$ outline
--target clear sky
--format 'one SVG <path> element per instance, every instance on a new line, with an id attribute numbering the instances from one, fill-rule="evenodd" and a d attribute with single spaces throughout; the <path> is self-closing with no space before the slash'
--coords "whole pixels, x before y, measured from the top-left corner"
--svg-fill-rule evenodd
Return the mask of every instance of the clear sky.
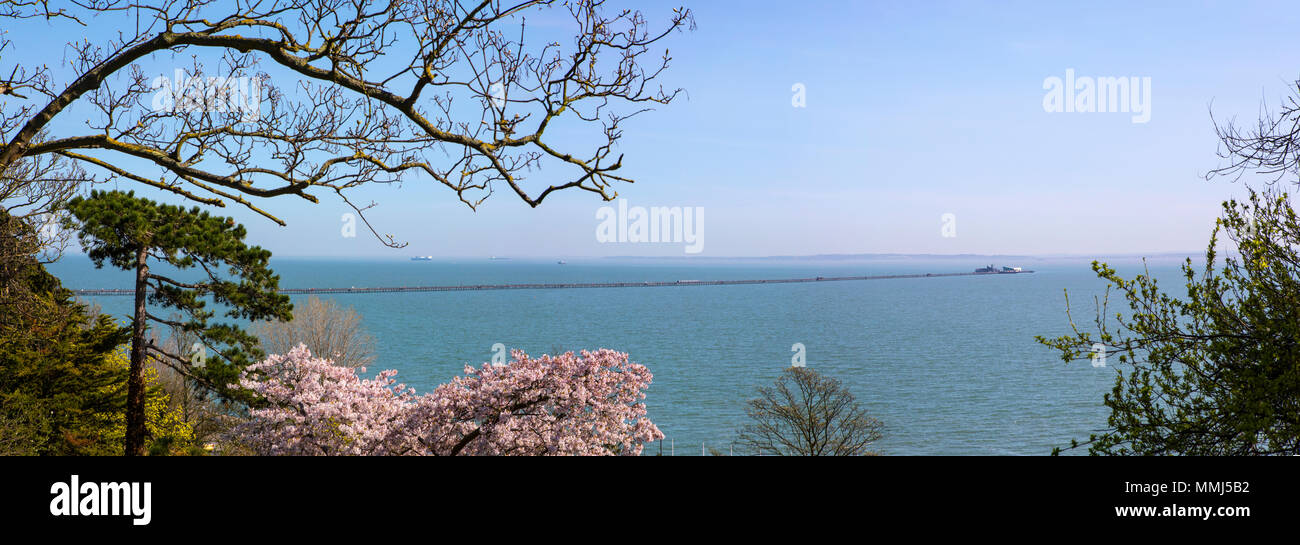
<path id="1" fill-rule="evenodd" d="M 1201 175 L 1220 164 L 1210 114 L 1252 122 L 1262 102 L 1276 105 L 1300 75 L 1300 50 L 1294 43 L 1300 15 L 1290 2 L 741 2 L 691 1 L 698 28 L 665 41 L 675 60 L 664 81 L 687 91 L 678 101 L 627 122 L 620 149 L 626 170 L 638 183 L 615 188 L 630 206 L 702 207 L 703 257 L 863 253 L 1111 254 L 1202 250 L 1222 200 L 1242 190 L 1223 178 L 1205 182 Z M 476 213 L 459 203 L 450 190 L 414 178 L 400 187 L 376 187 L 359 198 L 380 203 L 371 213 L 380 228 L 409 243 L 402 251 L 386 248 L 362 231 L 355 239 L 340 236 L 340 217 L 348 208 L 325 193 L 317 206 L 289 196 L 262 203 L 290 222 L 286 229 L 238 209 L 224 209 L 251 228 L 250 240 L 282 256 L 523 256 L 684 255 L 683 244 L 600 243 L 596 237 L 599 197 L 585 191 L 560 191 L 534 210 L 501 187 Z M 1051 113 L 1044 110 L 1045 78 L 1065 78 L 1067 69 L 1079 76 L 1150 78 L 1150 120 L 1137 124 L 1128 113 Z M 24 46 L 4 59 L 55 64 L 62 60 L 68 35 L 38 20 L 7 31 Z M 635 2 L 652 21 L 664 21 L 673 3 Z M 957 236 L 943 237 L 944 214 L 952 214 Z M 791 105 L 794 85 L 803 85 L 805 108 Z M 92 40 L 110 33 L 112 25 L 96 25 L 87 32 Z M 164 74 L 173 59 L 160 59 L 148 67 Z M 532 175 L 539 183 L 551 181 L 545 171 Z"/>

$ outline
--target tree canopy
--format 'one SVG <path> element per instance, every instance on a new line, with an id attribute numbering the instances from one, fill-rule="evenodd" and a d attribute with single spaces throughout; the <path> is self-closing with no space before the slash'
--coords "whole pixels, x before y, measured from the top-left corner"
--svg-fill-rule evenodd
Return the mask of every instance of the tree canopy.
<path id="1" fill-rule="evenodd" d="M 154 358 L 228 398 L 241 394 L 229 388 L 245 365 L 263 357 L 257 338 L 247 333 L 235 321 L 213 322 L 217 311 L 208 309 L 208 299 L 225 310 L 224 316 L 233 320 L 291 319 L 291 307 L 288 296 L 278 293 L 278 278 L 268 266 L 270 251 L 242 243 L 247 231 L 229 218 L 213 216 L 195 207 L 189 210 L 134 197 L 133 193 L 93 191 L 88 199 L 79 197 L 69 201 L 66 225 L 78 232 L 79 241 L 96 267 L 111 266 L 135 272 L 135 293 L 130 374 L 128 382 L 127 445 L 129 455 L 143 453 L 144 419 L 143 375 L 146 361 Z M 170 326 L 197 338 L 203 353 L 196 361 L 194 354 L 176 354 L 152 342 L 146 334 L 150 323 Z M 164 263 L 182 272 L 196 267 L 201 273 L 198 280 L 176 279 L 150 268 L 154 263 Z M 160 309 L 171 309 L 182 316 L 178 319 L 161 317 Z"/>
<path id="2" fill-rule="evenodd" d="M 1182 267 L 1186 296 L 1171 295 L 1149 273 L 1127 280 L 1106 264 L 1093 262 L 1093 269 L 1124 297 L 1128 310 L 1110 315 L 1105 302 L 1098 305 L 1095 334 L 1074 327 L 1074 333 L 1054 339 L 1038 338 L 1040 342 L 1059 351 L 1064 360 L 1089 359 L 1096 345 L 1119 358 L 1114 389 L 1102 399 L 1111 412 L 1106 430 L 1092 435 L 1084 442 L 1094 454 L 1147 454 L 1230 455 L 1300 454 L 1300 254 L 1300 224 L 1287 196 L 1279 192 L 1252 193 L 1248 202 L 1228 201 L 1211 237 L 1204 268 L 1198 271 L 1189 258 Z M 1225 257 L 1219 265 L 1216 247 L 1221 231 L 1236 243 L 1240 257 Z"/>
<path id="3" fill-rule="evenodd" d="M 883 423 L 867 414 L 850 391 L 839 380 L 826 376 L 806 367 L 789 367 L 772 387 L 758 387 L 758 397 L 749 401 L 746 411 L 751 421 L 739 432 L 738 446 L 755 454 L 791 456 L 848 456 L 873 455 L 872 445 L 883 437 Z"/>
<path id="4" fill-rule="evenodd" d="M 524 0 L 519 2 L 440 0 L 271 0 L 256 2 L 167 1 L 127 2 L 109 0 L 60 4 L 37 0 L 0 4 L 0 21 L 40 20 L 56 31 L 81 37 L 84 28 L 109 20 L 131 21 L 110 39 L 69 42 L 71 76 L 65 81 L 50 67 L 59 64 L 58 48 L 27 51 L 15 62 L 16 45 L 0 34 L 0 173 L 24 159 L 67 163 L 59 179 L 120 180 L 158 188 L 197 203 L 244 206 L 283 225 L 277 214 L 258 200 L 290 195 L 315 203 L 321 194 L 337 196 L 360 214 L 373 205 L 348 198 L 360 185 L 415 180 L 445 186 L 472 209 L 501 187 L 535 207 L 554 191 L 579 188 L 611 201 L 616 194 L 613 183 L 633 181 L 620 173 L 624 158 L 614 152 L 626 119 L 673 100 L 679 92 L 658 84 L 672 57 L 657 44 L 672 32 L 694 25 L 689 9 L 664 10 L 662 25 L 653 24 L 639 10 L 606 11 L 604 0 Z M 153 78 L 142 66 L 166 57 L 194 59 Z M 552 138 L 557 130 L 586 133 L 576 140 Z M 527 180 L 539 168 L 549 173 L 538 183 Z M 391 246 L 398 243 L 370 228 Z"/>
<path id="5" fill-rule="evenodd" d="M 0 210 L 0 278 L 3 292 L 0 301 L 0 455 L 89 455 L 120 454 L 124 447 L 125 426 L 123 420 L 127 396 L 128 360 L 124 350 L 132 329 L 118 325 L 110 316 L 97 314 L 72 298 L 72 293 L 42 267 L 29 243 L 35 235 L 27 224 Z M 163 453 L 188 446 L 189 432 L 167 407 L 167 396 L 145 375 L 146 448 Z"/>
<path id="6" fill-rule="evenodd" d="M 664 436 L 647 417 L 643 400 L 652 376 L 644 366 L 628 361 L 628 354 L 605 349 L 532 358 L 517 350 L 509 363 L 465 368 L 465 374 L 421 396 L 393 379 L 397 371 L 385 370 L 372 379 L 361 379 L 355 370 L 314 356 L 302 345 L 284 355 L 276 355 L 245 369 L 240 384 L 265 396 L 266 404 L 250 411 L 250 419 L 233 430 L 232 437 L 258 455 L 638 455 L 646 444 Z"/>
<path id="7" fill-rule="evenodd" d="M 313 295 L 295 305 L 292 320 L 285 322 L 274 321 L 260 322 L 253 326 L 252 331 L 259 339 L 262 348 L 269 353 L 286 354 L 301 343 L 312 352 L 328 359 L 336 365 L 351 367 L 369 366 L 376 359 L 374 340 L 365 330 L 361 315 L 351 307 L 341 305 L 332 299 L 322 299 Z"/>
<path id="8" fill-rule="evenodd" d="M 1094 351 L 1117 355 L 1115 386 L 1102 400 L 1110 412 L 1107 428 L 1081 442 L 1074 438 L 1069 448 L 1087 446 L 1091 454 L 1275 455 L 1300 454 L 1300 232 L 1292 198 L 1272 184 L 1300 174 L 1300 81 L 1296 83 L 1296 95 L 1275 114 L 1265 108 L 1256 126 L 1216 125 L 1224 165 L 1208 174 L 1239 180 L 1248 174 L 1264 175 L 1270 187 L 1260 192 L 1250 188 L 1246 201 L 1227 200 L 1210 236 L 1203 267 L 1199 271 L 1188 258 L 1181 267 L 1184 295 L 1161 287 L 1149 272 L 1127 280 L 1105 263 L 1093 262 L 1092 269 L 1109 284 L 1106 299 L 1098 302 L 1093 331 L 1081 331 L 1070 317 L 1073 334 L 1051 339 L 1037 336 L 1039 342 L 1058 351 L 1065 362 L 1091 358 Z M 1119 292 L 1128 308 L 1112 315 L 1109 306 L 1110 289 Z M 1233 245 L 1220 262 L 1220 240 Z"/>

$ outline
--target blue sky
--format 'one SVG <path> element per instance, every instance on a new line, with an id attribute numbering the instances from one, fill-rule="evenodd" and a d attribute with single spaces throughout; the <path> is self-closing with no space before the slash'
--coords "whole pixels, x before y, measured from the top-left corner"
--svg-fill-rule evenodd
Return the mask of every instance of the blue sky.
<path id="1" fill-rule="evenodd" d="M 1225 179 L 1205 181 L 1201 175 L 1219 165 L 1210 114 L 1252 122 L 1262 102 L 1277 104 L 1300 74 L 1300 50 L 1293 46 L 1299 15 L 1292 4 L 1280 2 L 1087 2 L 709 2 L 692 2 L 698 29 L 668 39 L 674 60 L 664 83 L 687 90 L 679 100 L 627 122 L 619 151 L 625 155 L 624 170 L 638 183 L 615 188 L 630 205 L 699 207 L 705 210 L 703 257 L 854 253 L 1114 254 L 1200 251 L 1204 246 L 1222 200 L 1243 190 Z M 289 221 L 285 228 L 238 209 L 224 209 L 250 228 L 250 240 L 282 256 L 526 256 L 683 255 L 683 244 L 598 243 L 596 209 L 611 205 L 584 191 L 562 191 L 533 210 L 502 188 L 474 213 L 444 188 L 414 178 L 400 187 L 375 187 L 358 198 L 380 203 L 371 213 L 379 228 L 410 244 L 403 250 L 388 249 L 363 232 L 353 239 L 339 234 L 345 205 L 325 193 L 317 206 L 288 196 L 263 203 Z M 1067 69 L 1091 77 L 1150 77 L 1151 121 L 1134 124 L 1126 113 L 1049 113 L 1043 109 L 1044 78 L 1064 77 Z M 55 64 L 61 61 L 68 28 L 37 21 L 7 31 L 24 46 L 4 60 Z M 653 22 L 665 20 L 673 3 L 637 2 Z M 165 74 L 184 60 L 152 59 L 149 68 Z M 943 214 L 955 215 L 956 237 L 941 236 Z M 791 106 L 794 84 L 805 87 L 806 108 Z M 95 24 L 88 37 L 102 38 L 113 26 Z M 544 171 L 532 175 L 539 183 L 552 181 Z"/>

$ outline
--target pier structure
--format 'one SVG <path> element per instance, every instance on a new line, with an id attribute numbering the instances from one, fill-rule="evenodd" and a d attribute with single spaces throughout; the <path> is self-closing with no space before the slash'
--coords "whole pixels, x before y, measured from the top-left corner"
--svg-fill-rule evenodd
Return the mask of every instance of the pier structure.
<path id="1" fill-rule="evenodd" d="M 278 290 L 283 294 L 358 294 L 457 291 L 551 289 L 654 287 L 708 286 L 800 283 L 842 281 L 971 276 L 990 276 L 985 273 L 965 272 L 961 273 L 921 273 L 909 274 L 796 278 L 744 280 L 693 280 L 585 283 L 541 283 L 420 286 L 326 288 L 287 288 Z M 134 295 L 134 289 L 72 289 L 77 296 L 119 296 Z M 1033 273 L 1030 269 L 1013 272 L 1002 272 L 996 276 Z"/>

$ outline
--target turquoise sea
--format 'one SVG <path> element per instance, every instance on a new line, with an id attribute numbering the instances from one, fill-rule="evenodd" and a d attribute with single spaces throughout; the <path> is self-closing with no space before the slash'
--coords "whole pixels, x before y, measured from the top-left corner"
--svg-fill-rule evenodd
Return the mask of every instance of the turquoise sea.
<path id="1" fill-rule="evenodd" d="M 1028 258 L 995 263 L 1036 270 L 1033 274 L 875 280 L 790 284 L 358 294 L 330 295 L 360 312 L 379 349 L 377 367 L 397 369 L 399 379 L 423 392 L 461 373 L 464 365 L 489 361 L 495 342 L 535 354 L 606 347 L 630 353 L 632 360 L 648 366 L 655 377 L 646 401 L 651 418 L 667 436 L 662 453 L 700 454 L 704 445 L 726 452 L 756 387 L 770 384 L 791 362 L 793 344 L 805 345 L 807 365 L 843 381 L 888 429 L 878 449 L 892 455 L 1042 455 L 1105 426 L 1107 412 L 1100 400 L 1113 384 L 1116 369 L 1078 362 L 1067 365 L 1054 353 L 1034 341 L 1034 335 L 1055 336 L 1069 332 L 1063 290 L 1068 289 L 1081 328 L 1094 317 L 1093 297 L 1103 295 L 1105 286 L 1082 259 Z M 442 259 L 433 261 L 383 260 L 276 259 L 272 262 L 283 287 L 359 287 L 512 283 L 755 279 L 890 274 L 966 272 L 989 263 L 981 258 L 943 258 L 702 260 L 692 259 L 569 259 L 562 265 L 553 260 Z M 49 267 L 70 288 L 124 288 L 130 286 L 130 273 L 94 269 L 84 256 L 70 255 Z M 1167 287 L 1180 287 L 1176 261 L 1150 264 L 1151 271 Z M 107 313 L 125 316 L 131 306 L 129 297 L 91 297 Z M 1140 261 L 1111 261 L 1126 277 L 1142 272 Z"/>

